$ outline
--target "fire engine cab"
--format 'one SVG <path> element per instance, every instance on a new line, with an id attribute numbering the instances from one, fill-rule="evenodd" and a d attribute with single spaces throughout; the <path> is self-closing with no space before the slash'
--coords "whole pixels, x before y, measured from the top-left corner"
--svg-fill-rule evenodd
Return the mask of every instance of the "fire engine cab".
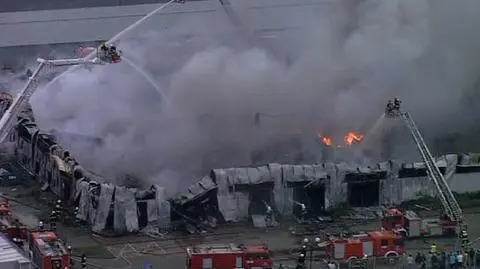
<path id="1" fill-rule="evenodd" d="M 271 269 L 273 266 L 273 262 L 269 254 L 269 248 L 265 245 L 256 245 L 248 246 L 229 244 L 217 244 L 215 245 L 201 245 L 190 248 L 187 248 L 187 268 L 190 269 Z"/>
<path id="2" fill-rule="evenodd" d="M 353 259 L 358 259 L 368 257 L 395 257 L 401 255 L 405 252 L 404 240 L 403 237 L 391 231 L 376 231 L 367 233 L 355 235 L 347 238 L 341 237 L 329 237 L 325 243 L 324 242 L 326 255 L 330 259 L 342 262 L 347 262 Z"/>
<path id="3" fill-rule="evenodd" d="M 0 202 L 0 227 L 1 231 L 5 234 L 11 239 L 15 238 L 20 239 L 26 239 L 27 235 L 27 227 L 23 225 L 20 221 L 13 216 L 11 211 L 10 204 L 8 200 L 3 200 L 5 201 Z"/>
<path id="4" fill-rule="evenodd" d="M 65 247 L 63 243 L 59 238 L 56 233 L 52 232 L 42 231 L 37 231 L 29 233 L 29 247 L 31 252 L 32 260 L 37 264 L 39 269 L 58 269 L 69 268 L 70 262 L 71 257 L 69 251 Z"/>
<path id="5" fill-rule="evenodd" d="M 458 223 L 449 219 L 448 217 L 442 217 L 423 219 L 418 216 L 418 214 L 410 210 L 405 211 L 395 208 L 387 210 L 382 220 L 382 226 L 384 229 L 394 231 L 402 235 L 406 238 L 426 237 L 443 236 L 456 236 L 458 228 Z"/>

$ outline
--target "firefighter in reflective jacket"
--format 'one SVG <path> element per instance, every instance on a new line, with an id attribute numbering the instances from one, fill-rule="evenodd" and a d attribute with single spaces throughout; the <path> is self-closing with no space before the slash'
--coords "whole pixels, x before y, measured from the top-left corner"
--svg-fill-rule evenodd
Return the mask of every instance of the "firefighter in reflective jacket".
<path id="1" fill-rule="evenodd" d="M 87 263 L 86 259 L 86 255 L 84 254 L 82 254 L 81 257 L 81 268 L 86 268 Z"/>

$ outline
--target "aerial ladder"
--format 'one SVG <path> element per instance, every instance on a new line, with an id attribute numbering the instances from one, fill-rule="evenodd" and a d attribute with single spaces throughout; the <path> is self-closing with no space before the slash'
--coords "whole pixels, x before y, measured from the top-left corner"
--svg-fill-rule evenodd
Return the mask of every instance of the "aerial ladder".
<path id="1" fill-rule="evenodd" d="M 97 56 L 92 59 L 86 57 L 82 58 L 65 59 L 49 60 L 41 58 L 37 59 L 38 64 L 34 71 L 32 72 L 25 85 L 11 103 L 6 111 L 1 115 L 0 124 L 0 144 L 3 143 L 13 128 L 17 123 L 19 114 L 23 111 L 24 107 L 31 97 L 36 91 L 38 87 L 39 79 L 44 72 L 56 67 L 80 65 L 100 65 L 108 63 L 116 63 L 120 62 L 120 52 L 116 50 L 114 45 L 103 44 L 100 49 L 92 48 L 84 48 L 91 51 L 93 50 L 97 52 Z"/>
<path id="2" fill-rule="evenodd" d="M 397 118 L 403 121 L 410 132 L 425 164 L 428 175 L 435 187 L 439 198 L 445 211 L 446 216 L 452 221 L 456 222 L 458 230 L 457 232 L 461 243 L 461 249 L 465 248 L 468 244 L 467 229 L 467 225 L 463 218 L 462 210 L 452 191 L 436 163 L 412 117 L 408 112 L 401 110 L 401 102 L 397 97 L 388 102 L 385 112 L 385 115 L 390 118 Z"/>

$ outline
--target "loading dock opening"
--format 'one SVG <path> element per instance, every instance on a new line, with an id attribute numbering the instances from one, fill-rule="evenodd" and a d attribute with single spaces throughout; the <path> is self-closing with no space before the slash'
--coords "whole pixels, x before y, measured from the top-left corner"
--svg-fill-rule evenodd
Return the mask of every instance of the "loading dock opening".
<path id="1" fill-rule="evenodd" d="M 240 192 L 245 192 L 249 194 L 249 201 L 250 203 L 248 209 L 248 215 L 262 215 L 266 213 L 267 209 L 267 205 L 271 207 L 274 210 L 276 210 L 274 200 L 274 193 L 273 195 L 274 183 L 272 182 L 267 182 L 263 183 L 246 185 L 248 184 L 235 184 L 234 190 Z"/>
<path id="2" fill-rule="evenodd" d="M 305 205 L 307 209 L 309 215 L 317 216 L 324 214 L 325 206 L 325 183 L 322 179 L 322 181 L 314 182 L 309 181 L 293 182 L 288 182 L 287 187 L 292 188 L 293 192 L 293 211 L 294 215 L 299 215 L 301 212 L 301 207 L 296 203 L 300 203 Z"/>
<path id="3" fill-rule="evenodd" d="M 348 204 L 353 207 L 362 207 L 377 206 L 379 205 L 380 185 L 380 180 L 370 180 L 368 181 L 364 181 L 348 182 Z"/>
<path id="4" fill-rule="evenodd" d="M 306 187 L 307 188 L 301 187 L 295 187 L 293 190 L 293 197 L 294 201 L 301 203 L 305 205 L 309 214 L 316 215 L 320 215 L 324 212 L 325 208 L 325 184 L 318 184 L 318 185 Z M 301 207 L 295 204 L 294 203 L 293 212 L 296 215 L 300 214 Z"/>

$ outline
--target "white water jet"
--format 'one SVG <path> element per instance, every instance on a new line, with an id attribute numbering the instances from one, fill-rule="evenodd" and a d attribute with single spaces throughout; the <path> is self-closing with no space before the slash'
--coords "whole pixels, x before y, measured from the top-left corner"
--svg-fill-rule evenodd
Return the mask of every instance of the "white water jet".
<path id="1" fill-rule="evenodd" d="M 163 4 L 159 7 L 143 17 L 120 32 L 106 42 L 107 43 L 113 43 L 119 40 L 121 37 L 137 27 L 151 17 L 171 4 L 177 1 L 175 0 L 171 0 L 168 2 Z M 66 74 L 75 70 L 79 66 L 72 66 L 62 73 L 54 78 L 49 83 L 44 86 L 45 89 L 47 89 Z M 88 59 L 93 59 L 96 55 L 99 48 L 97 48 L 97 49 L 93 51 L 83 58 Z"/>
<path id="2" fill-rule="evenodd" d="M 384 118 L 385 120 L 385 115 L 383 112 L 380 117 L 377 119 L 375 123 L 369 131 L 367 132 L 366 137 L 368 138 L 374 135 L 380 127 L 382 125 Z"/>
<path id="3" fill-rule="evenodd" d="M 365 134 L 364 139 L 360 145 L 359 149 L 363 150 L 367 148 L 371 148 L 373 144 L 371 143 L 376 143 L 374 142 L 378 140 L 374 137 L 378 137 L 378 131 L 380 127 L 384 121 L 385 117 L 385 113 L 382 113 L 371 128 Z"/>
<path id="4" fill-rule="evenodd" d="M 123 54 L 122 57 L 122 61 L 126 62 L 128 64 L 133 68 L 143 77 L 154 87 L 161 98 L 162 102 L 166 105 L 168 106 L 169 102 L 167 97 L 165 93 L 161 88 L 150 75 L 133 61 L 127 57 L 126 58 Z"/>

